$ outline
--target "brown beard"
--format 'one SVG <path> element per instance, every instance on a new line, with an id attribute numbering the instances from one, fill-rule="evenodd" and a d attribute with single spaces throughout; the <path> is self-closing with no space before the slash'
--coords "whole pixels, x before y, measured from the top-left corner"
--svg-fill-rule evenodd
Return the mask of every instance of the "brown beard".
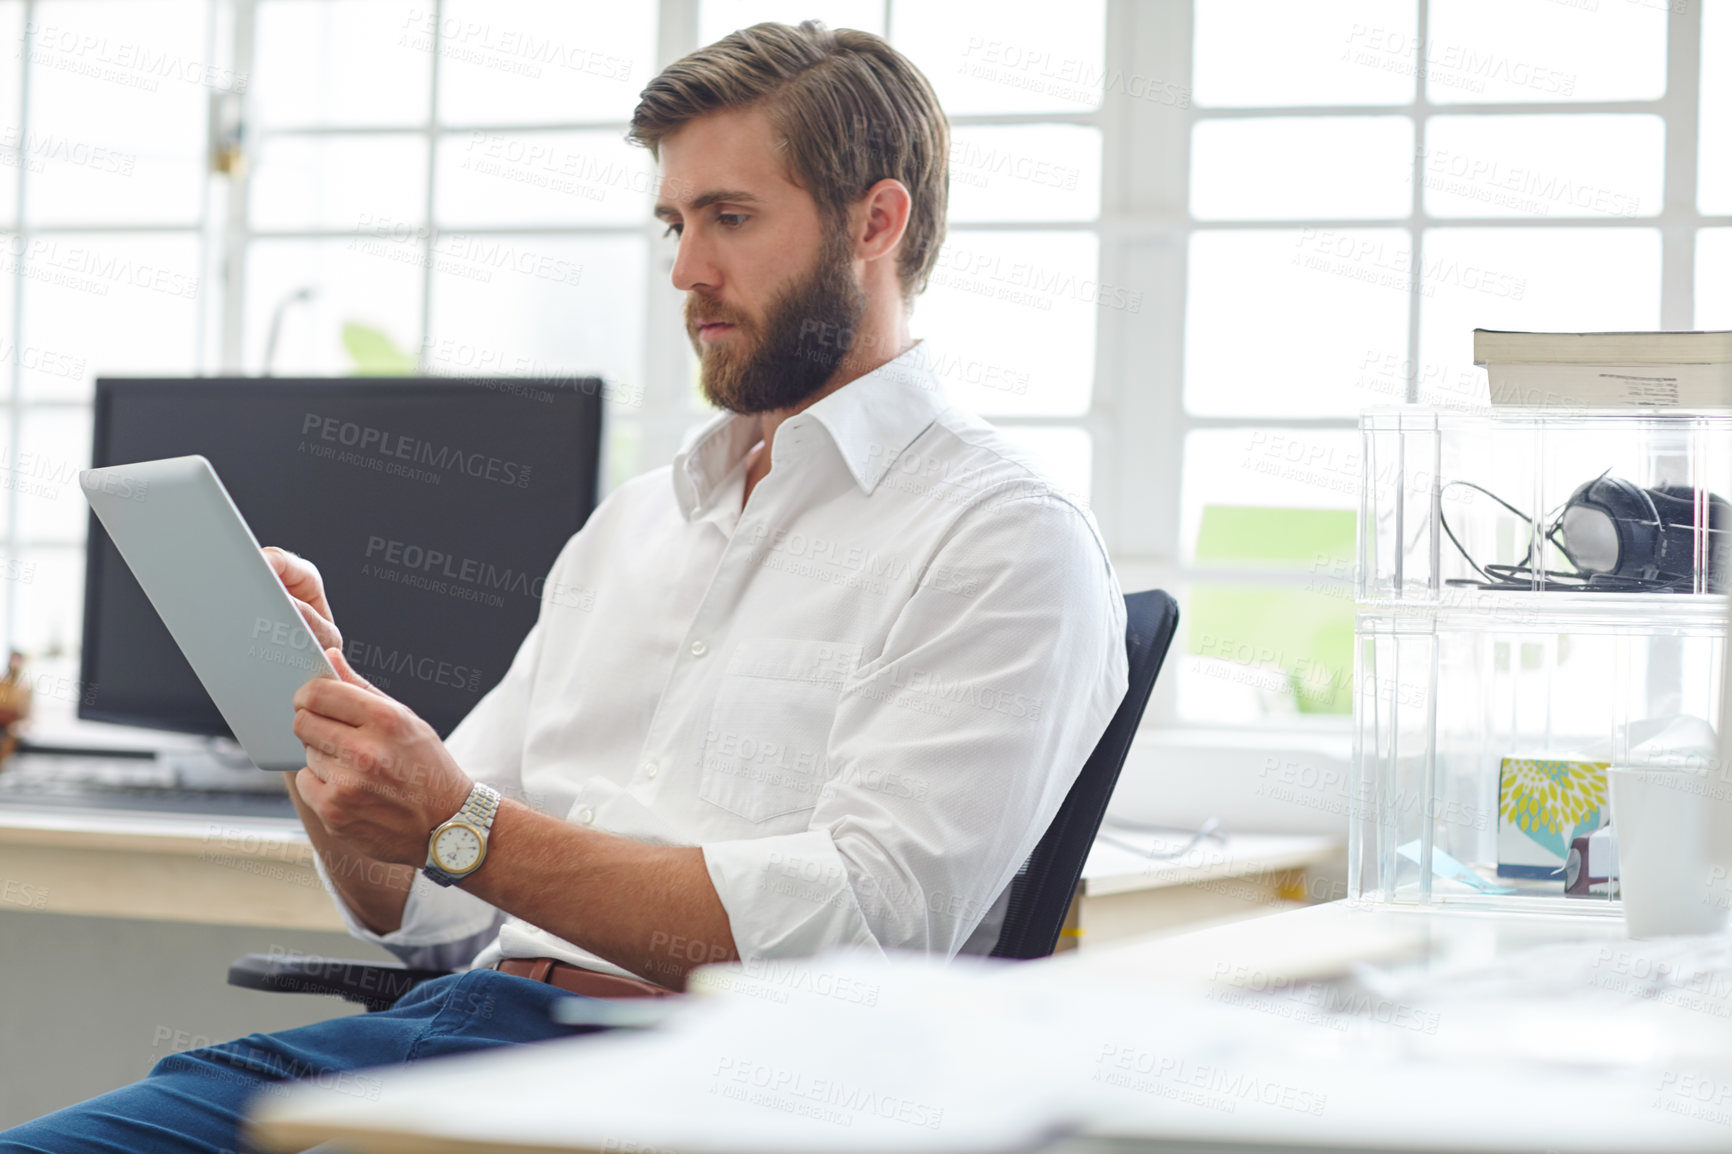
<path id="1" fill-rule="evenodd" d="M 690 293 L 685 306 L 686 330 L 700 358 L 702 392 L 708 401 L 722 409 L 748 415 L 795 407 L 822 389 L 846 359 L 866 310 L 865 294 L 852 275 L 850 246 L 845 231 L 831 229 L 811 271 L 781 288 L 768 303 L 761 331 L 746 316 Z M 720 322 L 737 326 L 733 341 L 705 348 L 697 336 L 699 324 Z M 728 347 L 743 342 L 744 348 Z"/>

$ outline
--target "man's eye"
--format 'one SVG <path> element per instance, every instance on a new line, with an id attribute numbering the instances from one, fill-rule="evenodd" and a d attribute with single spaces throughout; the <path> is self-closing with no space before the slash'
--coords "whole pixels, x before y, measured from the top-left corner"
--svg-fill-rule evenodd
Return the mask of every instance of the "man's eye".
<path id="1" fill-rule="evenodd" d="M 682 226 L 677 223 L 670 223 L 664 233 L 664 239 L 682 234 Z"/>
<path id="2" fill-rule="evenodd" d="M 737 228 L 744 223 L 747 218 L 745 214 L 731 213 L 722 213 L 717 216 L 717 222 L 726 228 Z"/>

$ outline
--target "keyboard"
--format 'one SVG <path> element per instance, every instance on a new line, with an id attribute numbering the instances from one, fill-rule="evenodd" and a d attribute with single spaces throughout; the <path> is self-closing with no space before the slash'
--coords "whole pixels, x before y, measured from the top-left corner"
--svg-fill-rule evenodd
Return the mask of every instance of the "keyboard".
<path id="1" fill-rule="evenodd" d="M 295 810 L 285 791 L 190 789 L 179 784 L 174 767 L 153 758 L 117 758 L 79 755 L 17 754 L 0 765 L 0 807 L 27 807 L 76 808 L 241 817 L 295 818 Z"/>

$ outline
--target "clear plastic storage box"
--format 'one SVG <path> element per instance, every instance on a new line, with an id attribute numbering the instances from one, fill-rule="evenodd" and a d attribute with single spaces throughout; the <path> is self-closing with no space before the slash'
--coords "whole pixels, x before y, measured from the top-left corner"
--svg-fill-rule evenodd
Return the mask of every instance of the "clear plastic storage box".
<path id="1" fill-rule="evenodd" d="M 1704 765 L 1715 756 L 1732 560 L 1720 542 L 1732 533 L 1732 414 L 1576 413 L 1516 409 L 1473 415 L 1408 408 L 1372 411 L 1361 420 L 1363 485 L 1359 520 L 1350 895 L 1385 902 L 1616 912 L 1615 883 L 1607 879 L 1605 768 L 1608 764 Z"/>

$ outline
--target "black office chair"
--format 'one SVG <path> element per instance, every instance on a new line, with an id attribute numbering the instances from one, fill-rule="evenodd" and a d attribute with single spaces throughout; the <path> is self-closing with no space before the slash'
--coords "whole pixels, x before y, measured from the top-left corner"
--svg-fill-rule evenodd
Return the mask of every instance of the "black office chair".
<path id="1" fill-rule="evenodd" d="M 1044 836 L 1013 880 L 1004 923 L 991 956 L 1027 960 L 1050 955 L 1056 946 L 1083 868 L 1177 626 L 1178 608 L 1173 598 L 1161 590 L 1126 595 L 1129 682 L 1127 692 Z M 336 995 L 374 1010 L 388 1007 L 417 984 L 443 975 L 445 971 L 413 969 L 400 964 L 248 953 L 229 967 L 228 984 L 258 990 Z"/>
<path id="2" fill-rule="evenodd" d="M 1055 949 L 1085 863 L 1177 627 L 1179 610 L 1173 598 L 1159 589 L 1126 595 L 1129 688 L 1050 826 L 1013 881 L 1003 926 L 991 957 L 1029 959 L 1049 956 Z"/>

